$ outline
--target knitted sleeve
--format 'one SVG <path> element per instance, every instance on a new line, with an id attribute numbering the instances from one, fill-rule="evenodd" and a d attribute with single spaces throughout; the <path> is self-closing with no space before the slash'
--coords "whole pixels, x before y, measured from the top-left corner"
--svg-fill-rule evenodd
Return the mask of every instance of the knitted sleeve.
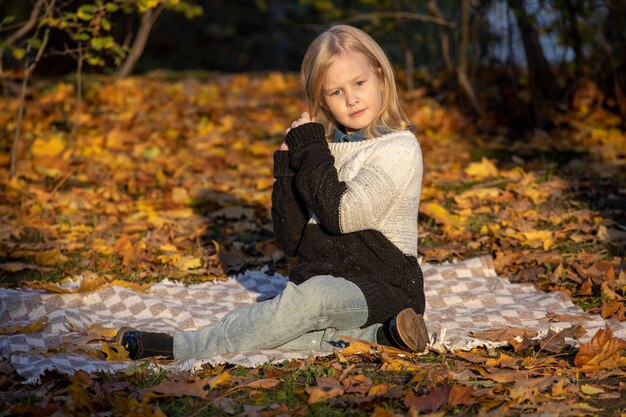
<path id="1" fill-rule="evenodd" d="M 324 227 L 337 234 L 378 228 L 380 220 L 389 215 L 389 211 L 406 190 L 411 194 L 420 190 L 410 190 L 410 183 L 415 182 L 418 188 L 422 177 L 415 175 L 421 166 L 421 153 L 415 151 L 416 147 L 410 148 L 413 142 L 419 151 L 416 139 L 401 141 L 401 146 L 394 144 L 381 146 L 367 163 L 353 178 L 346 182 L 339 180 L 333 157 L 326 142 L 322 125 L 314 123 L 308 123 L 290 131 L 286 139 L 290 149 L 291 164 L 296 171 L 296 183 L 298 190 L 307 204 L 316 215 Z M 416 205 L 407 208 L 413 215 Z"/>
<path id="2" fill-rule="evenodd" d="M 324 127 L 318 123 L 307 123 L 290 130 L 285 139 L 290 149 L 290 162 L 296 173 L 295 180 L 297 188 L 307 205 L 315 214 L 320 221 L 323 227 L 332 233 L 338 234 L 342 233 L 340 228 L 338 210 L 342 194 L 347 190 L 346 184 L 338 179 L 337 171 L 334 165 L 334 158 L 331 154 L 326 141 Z"/>
<path id="3" fill-rule="evenodd" d="M 347 190 L 342 196 L 339 206 L 340 227 L 343 233 L 348 233 L 361 230 L 372 229 L 380 230 L 390 237 L 404 241 L 408 234 L 413 234 L 417 227 L 417 214 L 422 176 L 422 157 L 418 142 L 411 133 L 393 141 L 380 142 L 368 161 L 360 169 L 353 178 L 347 182 Z"/>
<path id="4" fill-rule="evenodd" d="M 275 238 L 278 243 L 285 253 L 291 256 L 295 255 L 304 228 L 308 219 L 308 212 L 305 203 L 297 192 L 294 179 L 294 173 L 289 164 L 289 152 L 285 151 L 276 151 L 274 154 L 274 174 L 275 180 L 272 193 L 272 207 L 271 211 Z"/>

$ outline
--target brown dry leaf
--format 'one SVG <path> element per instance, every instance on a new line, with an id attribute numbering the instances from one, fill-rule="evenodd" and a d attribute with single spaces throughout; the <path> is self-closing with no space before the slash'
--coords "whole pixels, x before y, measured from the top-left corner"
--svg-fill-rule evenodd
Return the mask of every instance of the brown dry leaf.
<path id="1" fill-rule="evenodd" d="M 400 417 L 404 416 L 404 414 L 398 413 L 391 409 L 385 408 L 379 407 L 381 406 L 376 406 L 372 415 L 372 417 Z"/>
<path id="2" fill-rule="evenodd" d="M 139 391 L 142 396 L 148 393 L 156 393 L 161 395 L 174 396 L 190 396 L 202 398 L 206 397 L 209 391 L 206 379 L 197 378 L 191 381 L 180 380 L 176 378 L 171 379 L 166 379 L 157 385 Z"/>
<path id="3" fill-rule="evenodd" d="M 479 332 L 469 332 L 469 336 L 476 338 L 488 340 L 496 342 L 507 342 L 511 339 L 518 337 L 528 337 L 532 338 L 537 336 L 537 332 L 535 330 L 526 328 L 516 328 L 509 326 L 502 328 L 496 328 L 483 331 Z"/>
<path id="4" fill-rule="evenodd" d="M 602 318 L 606 319 L 611 317 L 613 316 L 620 311 L 624 309 L 624 304 L 617 300 L 615 300 L 610 303 L 603 306 L 601 310 L 601 314 Z"/>
<path id="5" fill-rule="evenodd" d="M 124 234 L 117 239 L 114 245 L 114 252 L 123 258 L 121 263 L 128 268 L 135 258 L 135 250 L 132 241 L 128 235 Z"/>
<path id="6" fill-rule="evenodd" d="M 613 336 L 612 330 L 608 327 L 599 330 L 588 343 L 582 344 L 574 360 L 574 364 L 584 370 L 609 369 L 613 368 L 619 365 L 618 361 L 620 352 L 626 348 L 626 341 Z"/>
<path id="7" fill-rule="evenodd" d="M 427 395 L 415 396 L 412 389 L 408 391 L 404 398 L 404 406 L 411 408 L 415 408 L 422 412 L 427 413 L 435 412 L 447 404 L 451 390 L 451 386 L 445 381 L 444 384 L 439 388 L 432 387 Z"/>
<path id="8" fill-rule="evenodd" d="M 603 296 L 610 300 L 618 300 L 623 302 L 625 298 L 621 296 L 611 289 L 607 283 L 608 282 L 604 282 L 601 284 L 601 288 L 602 294 Z"/>
<path id="9" fill-rule="evenodd" d="M 557 332 L 552 329 L 549 329 L 548 333 L 540 339 L 538 341 L 541 349 L 553 353 L 560 353 L 567 345 L 565 338 L 572 338 L 577 340 L 587 332 L 582 325 L 575 325 Z"/>
<path id="10" fill-rule="evenodd" d="M 246 383 L 239 387 L 246 387 L 258 390 L 265 389 L 270 389 L 274 388 L 279 385 L 282 381 L 280 379 L 270 378 L 260 379 Z"/>
<path id="11" fill-rule="evenodd" d="M 486 359 L 486 358 L 478 354 L 470 352 L 465 352 L 460 350 L 455 352 L 455 356 L 456 356 L 469 362 L 475 364 L 481 364 L 485 363 Z"/>
<path id="12" fill-rule="evenodd" d="M 93 383 L 84 371 L 79 371 L 69 379 L 72 381 L 68 388 L 68 392 L 70 395 L 68 403 L 66 405 L 66 411 L 68 411 L 70 415 L 90 415 L 93 413 L 94 409 L 89 393 L 85 388 L 88 387 Z"/>
<path id="13" fill-rule="evenodd" d="M 451 387 L 448 399 L 448 406 L 455 407 L 461 405 L 471 405 L 475 403 L 476 399 L 472 395 L 473 391 L 474 391 L 472 387 L 458 384 L 451 385 Z"/>
<path id="14" fill-rule="evenodd" d="M 364 375 L 360 374 L 353 377 L 347 377 L 341 381 L 345 389 L 345 393 L 354 393 L 367 394 L 370 388 L 373 384 L 371 380 Z"/>
<path id="15" fill-rule="evenodd" d="M 589 276 L 586 281 L 584 283 L 580 288 L 576 294 L 582 296 L 589 296 L 593 295 L 593 282 Z"/>
<path id="16" fill-rule="evenodd" d="M 489 379 L 499 383 L 507 383 L 530 378 L 529 377 L 530 373 L 531 372 L 523 370 L 515 370 L 511 371 L 492 367 L 478 367 L 477 369 L 483 378 Z"/>
<path id="17" fill-rule="evenodd" d="M 308 404 L 312 404 L 342 395 L 345 391 L 345 387 L 336 380 L 337 379 L 326 377 L 317 377 L 317 385 L 313 387 L 308 387 L 304 389 L 309 395 Z"/>
<path id="18" fill-rule="evenodd" d="M 584 314 L 578 314 L 580 315 L 572 314 L 560 313 L 548 312 L 545 317 L 551 322 L 582 322 L 588 319 L 588 316 Z"/>
<path id="19" fill-rule="evenodd" d="M 45 316 L 40 319 L 34 321 L 24 325 L 15 325 L 7 327 L 0 327 L 0 335 L 30 334 L 43 331 L 48 325 L 48 318 L 49 317 Z"/>
<path id="20" fill-rule="evenodd" d="M 0 264 L 0 270 L 8 272 L 17 272 L 21 271 L 25 269 L 38 271 L 41 272 L 49 272 L 53 270 L 53 268 L 46 267 L 42 267 L 37 265 L 29 264 L 21 262 L 8 262 Z"/>

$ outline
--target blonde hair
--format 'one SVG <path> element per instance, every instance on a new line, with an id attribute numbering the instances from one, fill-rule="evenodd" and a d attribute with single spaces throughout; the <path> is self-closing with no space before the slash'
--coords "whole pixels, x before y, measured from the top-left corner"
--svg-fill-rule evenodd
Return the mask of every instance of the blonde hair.
<path id="1" fill-rule="evenodd" d="M 331 112 L 324 106 L 323 86 L 327 71 L 337 58 L 347 51 L 360 53 L 380 76 L 383 87 L 383 100 L 381 114 L 368 126 L 364 130 L 365 135 L 369 138 L 376 136 L 376 128 L 381 127 L 394 131 L 403 130 L 410 127 L 410 122 L 402 110 L 391 65 L 385 53 L 372 37 L 360 29 L 345 24 L 338 24 L 332 26 L 317 37 L 308 48 L 303 59 L 301 70 L 301 76 L 311 117 L 316 117 L 318 122 L 324 126 L 327 137 L 331 137 L 336 124 Z"/>

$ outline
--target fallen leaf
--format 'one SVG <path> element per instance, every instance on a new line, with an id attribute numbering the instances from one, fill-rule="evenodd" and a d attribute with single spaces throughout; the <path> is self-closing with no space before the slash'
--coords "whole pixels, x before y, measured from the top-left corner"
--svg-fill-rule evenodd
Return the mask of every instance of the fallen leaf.
<path id="1" fill-rule="evenodd" d="M 229 372 L 225 371 L 220 374 L 212 378 L 206 383 L 212 390 L 215 389 L 220 386 L 227 385 L 231 384 L 233 381 L 233 379 Z"/>
<path id="2" fill-rule="evenodd" d="M 430 217 L 438 223 L 447 226 L 457 227 L 461 227 L 465 225 L 466 219 L 460 216 L 452 214 L 445 208 L 438 204 L 433 202 L 421 205 L 420 211 Z"/>
<path id="3" fill-rule="evenodd" d="M 141 390 L 139 394 L 144 395 L 147 393 L 156 393 L 161 395 L 176 396 L 190 396 L 202 398 L 206 397 L 209 391 L 206 379 L 198 378 L 190 382 L 175 378 L 171 379 L 166 379 L 160 383 L 154 386 Z"/>
<path id="4" fill-rule="evenodd" d="M 446 382 L 439 388 L 431 388 L 428 394 L 417 396 L 413 393 L 413 389 L 408 391 L 404 398 L 404 406 L 411 408 L 415 408 L 422 412 L 429 413 L 437 411 L 447 403 L 451 388 L 449 384 Z"/>
<path id="5" fill-rule="evenodd" d="M 345 391 L 344 386 L 333 378 L 323 377 L 318 377 L 316 386 L 304 388 L 309 395 L 308 404 L 312 404 L 342 395 Z"/>
<path id="6" fill-rule="evenodd" d="M 611 369 L 618 365 L 619 353 L 626 348 L 626 341 L 613 336 L 612 330 L 608 327 L 599 330 L 588 343 L 582 344 L 578 351 L 574 360 L 574 364 L 584 370 L 593 369 Z"/>
<path id="7" fill-rule="evenodd" d="M 602 389 L 595 386 L 594 386 L 586 384 L 580 387 L 580 389 L 584 394 L 591 395 L 595 395 L 603 393 L 606 391 Z"/>
<path id="8" fill-rule="evenodd" d="M 36 332 L 40 332 L 47 328 L 48 324 L 48 318 L 49 317 L 45 316 L 40 319 L 36 320 L 24 325 L 19 325 L 19 324 L 6 327 L 0 327 L 0 335 L 30 334 Z"/>
<path id="9" fill-rule="evenodd" d="M 246 387 L 258 390 L 263 389 L 270 389 L 274 388 L 279 385 L 282 381 L 278 379 L 268 378 L 264 379 L 260 379 L 246 383 L 240 386 L 242 387 Z"/>
<path id="10" fill-rule="evenodd" d="M 524 328 L 516 328 L 509 326 L 501 328 L 496 328 L 478 332 L 469 332 L 469 336 L 476 338 L 488 340 L 496 342 L 506 342 L 513 338 L 518 337 L 524 337 L 524 336 L 532 338 L 537 336 L 537 331 L 532 329 Z"/>
<path id="11" fill-rule="evenodd" d="M 17 272 L 21 271 L 25 269 L 38 271 L 41 272 L 49 272 L 53 270 L 53 268 L 46 267 L 42 267 L 37 265 L 28 264 L 21 262 L 8 262 L 0 264 L 0 270 L 8 272 Z"/>
<path id="12" fill-rule="evenodd" d="M 121 345 L 116 343 L 111 343 L 101 342 L 101 352 L 104 354 L 106 361 L 129 361 L 130 359 L 128 353 L 125 348 Z"/>
<path id="13" fill-rule="evenodd" d="M 499 174 L 498 170 L 495 164 L 488 159 L 483 157 L 479 163 L 470 163 L 468 167 L 464 171 L 467 175 L 476 179 L 481 180 L 490 177 L 497 177 Z"/>
<path id="14" fill-rule="evenodd" d="M 61 265 L 67 263 L 69 259 L 68 257 L 62 254 L 58 248 L 56 248 L 51 250 L 43 252 L 38 253 L 35 258 L 38 265 L 47 266 L 52 266 Z"/>

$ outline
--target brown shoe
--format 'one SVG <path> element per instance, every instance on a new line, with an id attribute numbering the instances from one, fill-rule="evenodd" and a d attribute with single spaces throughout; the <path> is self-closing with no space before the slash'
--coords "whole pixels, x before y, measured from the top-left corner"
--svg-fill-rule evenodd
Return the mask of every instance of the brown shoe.
<path id="1" fill-rule="evenodd" d="M 415 352 L 422 352 L 426 349 L 429 339 L 427 329 L 422 315 L 417 313 L 411 307 L 403 310 L 390 320 L 385 326 L 385 334 L 393 346 L 398 348 Z"/>

